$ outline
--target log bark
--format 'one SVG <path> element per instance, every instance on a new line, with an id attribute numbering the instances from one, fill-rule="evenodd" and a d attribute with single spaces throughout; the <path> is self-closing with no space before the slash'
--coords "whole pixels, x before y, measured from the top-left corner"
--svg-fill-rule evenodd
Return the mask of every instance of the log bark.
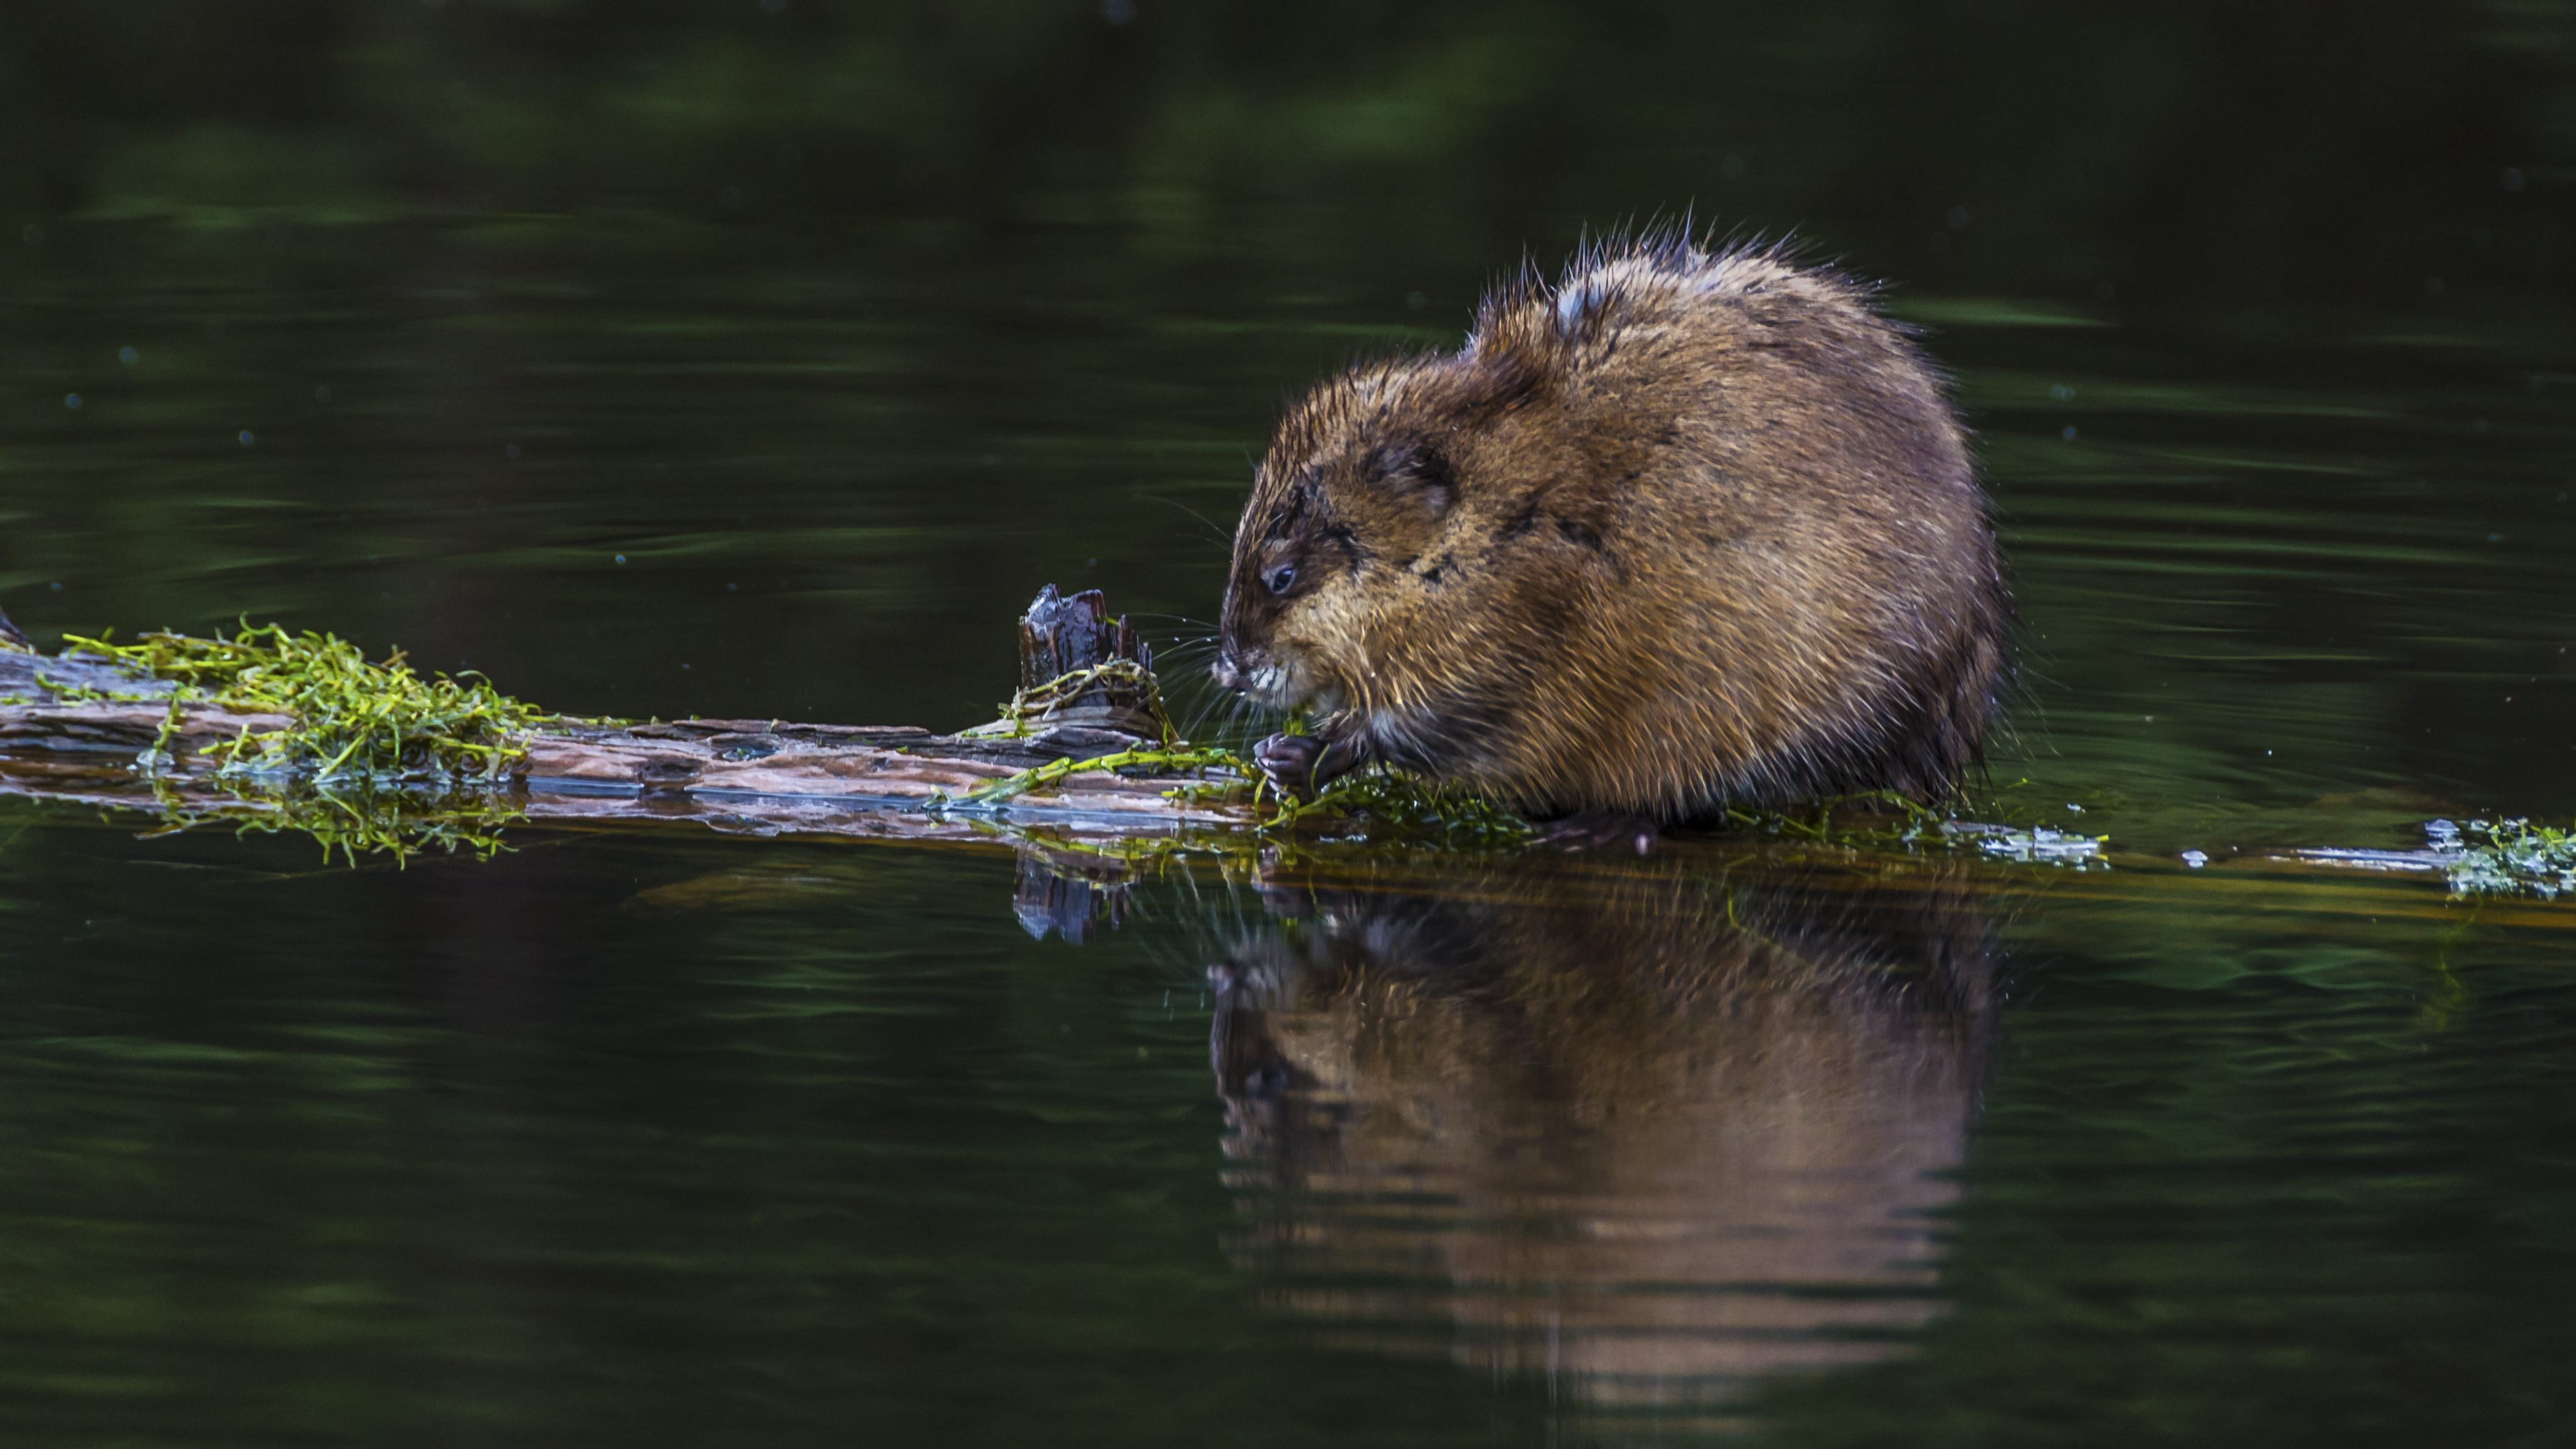
<path id="1" fill-rule="evenodd" d="M 1046 707 L 1004 729 L 946 735 L 917 727 L 697 719 L 623 727 L 565 726 L 528 737 L 524 756 L 495 787 L 532 821 L 698 820 L 722 829 L 767 834 L 797 832 L 919 839 L 1008 840 L 1034 829 L 1045 837 L 1074 841 L 1250 829 L 1256 818 L 1249 803 L 1176 790 L 1175 776 L 1085 772 L 988 806 L 967 801 L 974 789 L 1058 759 L 1094 757 L 1160 742 L 1160 718 L 1148 695 L 1123 675 L 1053 692 Z M 286 718 L 185 703 L 172 722 L 169 686 L 102 659 L 10 648 L 13 631 L 0 619 L 0 793 L 156 809 L 258 810 L 258 801 L 224 788 L 204 752 L 245 732 L 283 728 Z M 1021 621 L 1022 690 L 1025 695 L 1117 658 L 1150 668 L 1150 654 L 1094 590 L 1064 597 L 1049 585 Z M 163 741 L 172 760 L 149 778 L 140 762 Z M 126 696 L 112 701 L 83 698 L 94 691 Z"/>

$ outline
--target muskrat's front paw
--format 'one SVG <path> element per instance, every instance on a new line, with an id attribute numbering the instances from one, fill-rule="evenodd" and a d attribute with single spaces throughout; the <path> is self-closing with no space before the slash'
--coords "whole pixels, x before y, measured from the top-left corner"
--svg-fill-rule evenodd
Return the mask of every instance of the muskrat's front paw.
<path id="1" fill-rule="evenodd" d="M 1253 759 L 1275 791 L 1283 795 L 1311 795 L 1316 787 L 1316 768 L 1324 749 L 1324 742 L 1313 736 L 1278 733 L 1267 737 L 1253 747 Z"/>

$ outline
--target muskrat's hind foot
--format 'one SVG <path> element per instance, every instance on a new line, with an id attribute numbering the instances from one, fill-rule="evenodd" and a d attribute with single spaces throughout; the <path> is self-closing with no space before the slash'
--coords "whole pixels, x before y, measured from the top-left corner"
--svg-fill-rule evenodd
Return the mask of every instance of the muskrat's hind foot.
<path id="1" fill-rule="evenodd" d="M 1640 856 L 1650 854 L 1661 833 L 1661 825 L 1653 817 L 1632 811 L 1590 809 L 1535 825 L 1535 838 L 1538 844 L 1555 846 L 1569 851 L 1621 847 L 1631 848 Z"/>
<path id="2" fill-rule="evenodd" d="M 1253 747 L 1253 759 L 1276 791 L 1283 795 L 1311 799 L 1332 781 L 1361 763 L 1365 752 L 1355 742 L 1281 733 L 1268 736 Z"/>

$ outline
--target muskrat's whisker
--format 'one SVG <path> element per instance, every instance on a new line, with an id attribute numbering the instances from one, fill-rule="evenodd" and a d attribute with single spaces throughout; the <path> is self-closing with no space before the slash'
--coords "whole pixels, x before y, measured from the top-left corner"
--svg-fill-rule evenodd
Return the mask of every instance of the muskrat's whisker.
<path id="1" fill-rule="evenodd" d="M 1221 542 L 1231 541 L 1231 534 L 1221 526 L 1193 508 L 1167 496 L 1147 492 L 1136 495 L 1142 499 L 1176 509 L 1202 524 Z"/>
<path id="2" fill-rule="evenodd" d="M 1244 717 L 1251 707 L 1249 701 L 1231 691 L 1217 691 L 1206 697 L 1200 709 L 1193 716 L 1189 732 L 1195 738 L 1202 729 L 1208 730 L 1210 741 L 1220 744 L 1244 743 L 1248 737 L 1243 725 Z"/>

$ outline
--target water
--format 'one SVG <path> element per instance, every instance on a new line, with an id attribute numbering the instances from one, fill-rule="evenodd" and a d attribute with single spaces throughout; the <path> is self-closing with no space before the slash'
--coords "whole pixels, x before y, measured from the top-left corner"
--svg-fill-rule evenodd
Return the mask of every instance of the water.
<path id="1" fill-rule="evenodd" d="M 2435 815 L 2575 816 L 2576 441 L 2576 29 L 2563 5 L 2465 5 L 2430 15 L 1942 9 L 1041 7 L 964 22 L 807 3 L 590 11 L 454 3 L 247 13 L 180 5 L 32 9 L 0 35 L 0 327 L 0 604 L 38 635 L 274 618 L 412 652 L 562 710 L 963 725 L 1010 689 L 1009 620 L 1041 582 L 1102 586 L 1176 645 L 1212 616 L 1231 518 L 1280 395 L 1356 352 L 1446 343 L 1492 272 L 1658 206 L 1806 237 L 1873 276 L 1955 374 L 1996 494 L 2022 611 L 2021 669 L 1989 804 L 2115 839 L 2107 872 L 1888 861 L 1785 871 L 1706 844 L 1635 862 L 1387 860 L 1351 874 L 1193 870 L 1133 883 L 1076 945 L 1022 927 L 1031 881 L 1008 855 L 656 832 L 523 832 L 499 862 L 326 869 L 296 841 L 136 835 L 136 823 L 0 802 L 0 1423 L 21 1443 L 1121 1442 L 2563 1443 L 2575 1220 L 2564 907 L 2447 902 L 2429 882 L 2279 871 L 2280 845 L 2409 846 Z"/>

